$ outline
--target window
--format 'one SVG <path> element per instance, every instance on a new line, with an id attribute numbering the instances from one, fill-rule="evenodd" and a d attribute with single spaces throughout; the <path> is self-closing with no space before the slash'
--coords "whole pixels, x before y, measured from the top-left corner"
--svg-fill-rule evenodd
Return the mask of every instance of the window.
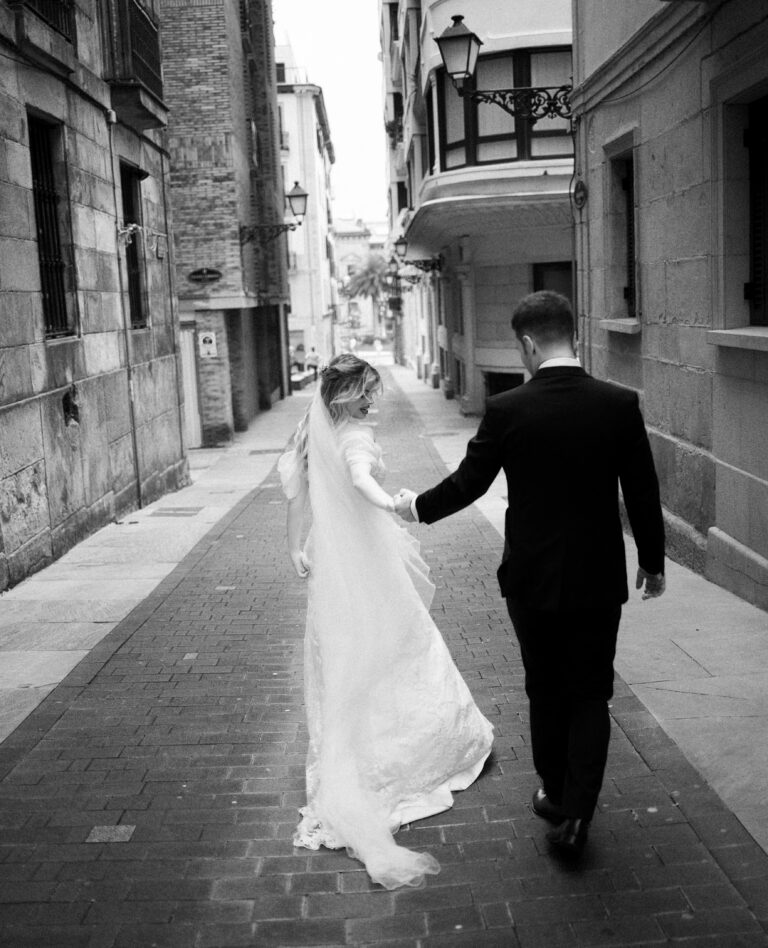
<path id="1" fill-rule="evenodd" d="M 125 247 L 125 256 L 127 279 L 128 303 L 132 330 L 147 327 L 147 311 L 143 262 L 143 246 L 141 224 L 141 181 L 146 175 L 130 165 L 121 164 L 121 178 L 123 221 L 123 227 L 137 225 Z"/>
<path id="2" fill-rule="evenodd" d="M 74 41 L 75 35 L 75 0 L 28 0 L 28 5 L 54 29 L 70 41 Z"/>
<path id="3" fill-rule="evenodd" d="M 607 270 L 609 278 L 606 288 L 606 310 L 611 318 L 625 318 L 636 319 L 638 315 L 638 305 L 636 275 L 636 241 L 635 164 L 632 151 L 627 151 L 609 161 L 609 196 L 606 234 L 608 239 L 607 252 Z"/>
<path id="4" fill-rule="evenodd" d="M 389 3 L 389 18 L 390 38 L 390 42 L 395 42 L 399 39 L 398 20 L 398 2 Z"/>
<path id="5" fill-rule="evenodd" d="M 750 260 L 749 281 L 745 287 L 745 299 L 749 301 L 750 325 L 768 326 L 768 134 L 767 130 L 768 116 L 768 96 L 749 105 L 749 123 L 745 138 L 749 154 L 749 254 Z"/>
<path id="6" fill-rule="evenodd" d="M 625 251 L 625 270 L 626 282 L 622 291 L 626 305 L 628 317 L 633 318 L 637 316 L 636 272 L 636 239 L 634 165 L 633 156 L 629 156 L 618 162 L 623 198 L 624 245 Z"/>
<path id="7" fill-rule="evenodd" d="M 495 103 L 474 102 L 469 96 L 460 97 L 442 70 L 437 77 L 440 157 L 443 169 L 546 157 L 568 157 L 573 154 L 568 119 L 546 118 L 537 120 L 514 117 Z M 559 48 L 544 50 L 523 50 L 482 57 L 478 60 L 476 75 L 467 85 L 468 89 L 502 89 L 532 87 L 559 87 L 570 83 L 571 69 L 571 49 Z M 428 122 L 430 133 L 433 125 Z"/>
<path id="8" fill-rule="evenodd" d="M 60 146 L 61 127 L 29 115 L 28 119 L 33 198 L 34 203 L 45 332 L 47 339 L 74 334 L 73 303 L 66 292 L 70 273 L 63 240 L 67 218 L 66 192 L 57 167 L 57 153 Z"/>
<path id="9" fill-rule="evenodd" d="M 119 0 L 119 40 L 122 62 L 116 71 L 122 79 L 138 80 L 160 100 L 163 96 L 162 67 L 158 27 L 145 10 L 137 0 Z"/>
<path id="10" fill-rule="evenodd" d="M 533 291 L 550 290 L 559 293 L 572 301 L 572 267 L 570 261 L 539 263 L 533 265 Z"/>
<path id="11" fill-rule="evenodd" d="M 430 85 L 427 91 L 426 102 L 427 142 L 427 147 L 429 168 L 428 173 L 433 175 L 435 168 L 435 136 L 434 113 L 434 86 Z"/>
<path id="12" fill-rule="evenodd" d="M 397 209 L 398 213 L 409 206 L 407 186 L 405 182 L 397 182 Z"/>
<path id="13" fill-rule="evenodd" d="M 281 62 L 276 62 L 276 80 L 278 84 L 286 84 L 286 70 L 285 63 Z"/>

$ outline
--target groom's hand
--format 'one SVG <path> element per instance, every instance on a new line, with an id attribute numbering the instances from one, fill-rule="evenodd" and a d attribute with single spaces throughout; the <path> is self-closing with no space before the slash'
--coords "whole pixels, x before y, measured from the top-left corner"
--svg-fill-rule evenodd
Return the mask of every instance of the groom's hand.
<path id="1" fill-rule="evenodd" d="M 641 589 L 645 585 L 642 595 L 642 599 L 656 598 L 660 596 L 664 593 L 666 586 L 665 577 L 663 573 L 657 574 L 651 574 L 639 567 L 636 579 L 636 589 Z"/>
<path id="2" fill-rule="evenodd" d="M 413 499 L 418 495 L 413 491 L 403 488 L 394 496 L 395 508 L 395 512 L 406 522 L 415 522 L 415 518 L 413 514 L 411 506 Z"/>

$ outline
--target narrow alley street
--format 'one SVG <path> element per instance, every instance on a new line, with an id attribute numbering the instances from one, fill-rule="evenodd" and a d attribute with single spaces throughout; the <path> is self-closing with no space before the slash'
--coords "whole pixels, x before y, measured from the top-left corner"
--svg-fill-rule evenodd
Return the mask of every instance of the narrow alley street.
<path id="1" fill-rule="evenodd" d="M 371 885 L 359 863 L 340 852 L 293 849 L 291 838 L 304 797 L 305 728 L 302 701 L 302 654 L 305 590 L 290 568 L 284 541 L 285 506 L 274 466 L 312 392 L 305 389 L 269 414 L 259 440 L 233 447 L 224 459 L 239 480 L 236 496 L 219 475 L 207 487 L 237 501 L 193 529 L 203 480 L 131 518 L 145 538 L 115 567 L 127 585 L 136 574 L 150 576 L 135 606 L 102 638 L 82 650 L 81 659 L 0 744 L 0 946 L 55 948 L 226 948 L 281 945 L 500 946 L 507 948 L 680 945 L 689 948 L 756 948 L 768 945 L 768 856 L 622 679 L 617 679 L 609 769 L 585 857 L 577 868 L 559 863 L 547 850 L 544 825 L 528 807 L 537 779 L 531 764 L 521 662 L 495 576 L 503 542 L 488 517 L 498 497 L 416 533 L 438 589 L 432 612 L 481 709 L 496 727 L 494 758 L 475 785 L 456 795 L 454 809 L 401 830 L 406 845 L 434 853 L 443 869 L 421 888 L 386 891 Z M 464 445 L 471 422 L 424 385 L 413 396 L 396 366 L 384 369 L 385 391 L 377 418 L 391 489 L 429 486 L 447 473 L 437 440 Z M 175 522 L 192 547 L 161 575 L 139 571 L 157 556 L 157 529 L 172 531 Z M 0 643 L 27 604 L 23 584 L 0 602 Z M 98 551 L 99 535 L 48 569 L 72 569 Z M 128 524 L 102 530 L 114 549 Z M 417 405 L 425 399 L 433 406 L 429 429 Z"/>

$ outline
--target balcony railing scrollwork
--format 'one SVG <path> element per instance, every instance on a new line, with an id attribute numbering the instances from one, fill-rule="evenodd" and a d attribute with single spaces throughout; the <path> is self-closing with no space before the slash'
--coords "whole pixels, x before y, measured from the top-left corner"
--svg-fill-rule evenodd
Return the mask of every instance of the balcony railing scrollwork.
<path id="1" fill-rule="evenodd" d="M 459 89 L 459 95 L 470 97 L 475 101 L 494 104 L 499 106 L 511 115 L 519 118 L 529 119 L 533 122 L 543 118 L 560 118 L 569 119 L 572 114 L 570 99 L 572 85 L 565 85 L 558 87 L 523 87 L 495 90 L 477 90 Z"/>

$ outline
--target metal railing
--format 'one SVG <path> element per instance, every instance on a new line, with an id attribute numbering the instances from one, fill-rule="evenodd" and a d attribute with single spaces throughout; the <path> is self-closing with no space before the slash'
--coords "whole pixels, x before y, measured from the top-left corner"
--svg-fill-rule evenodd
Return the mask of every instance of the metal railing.
<path id="1" fill-rule="evenodd" d="M 74 41 L 75 35 L 75 0 L 27 0 L 27 5 L 54 29 L 70 41 Z"/>
<path id="2" fill-rule="evenodd" d="M 68 313 L 66 294 L 66 275 L 67 267 L 63 251 L 59 207 L 61 200 L 54 170 L 53 145 L 53 128 L 43 121 L 30 117 L 29 124 L 30 153 L 35 214 L 45 333 L 47 338 L 69 335 L 73 332 Z"/>
<path id="3" fill-rule="evenodd" d="M 123 60 L 120 78 L 137 80 L 158 98 L 162 98 L 163 89 L 160 46 L 158 26 L 153 22 L 137 0 L 119 0 L 121 35 L 123 47 Z"/>

